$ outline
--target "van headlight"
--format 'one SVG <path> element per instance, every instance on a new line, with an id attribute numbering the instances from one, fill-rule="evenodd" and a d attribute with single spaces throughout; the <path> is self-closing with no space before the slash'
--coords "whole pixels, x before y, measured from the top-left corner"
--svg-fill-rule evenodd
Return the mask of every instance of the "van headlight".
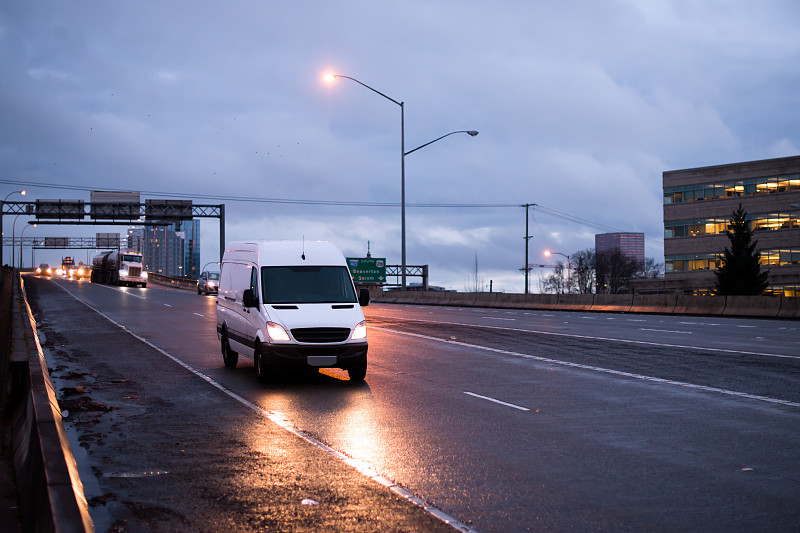
<path id="1" fill-rule="evenodd" d="M 355 327 L 351 336 L 351 340 L 357 340 L 366 339 L 367 333 L 366 321 L 362 321 Z"/>
<path id="2" fill-rule="evenodd" d="M 289 341 L 291 340 L 288 334 L 284 328 L 279 324 L 272 322 L 267 322 L 267 331 L 269 336 L 271 340 L 280 341 Z"/>

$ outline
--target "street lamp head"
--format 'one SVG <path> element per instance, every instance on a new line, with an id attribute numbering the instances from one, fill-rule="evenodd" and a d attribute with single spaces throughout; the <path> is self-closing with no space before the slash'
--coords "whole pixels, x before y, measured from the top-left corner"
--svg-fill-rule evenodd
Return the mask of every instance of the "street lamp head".
<path id="1" fill-rule="evenodd" d="M 470 131 L 466 131 L 466 133 L 473 137 L 478 135 L 479 132 L 474 130 L 468 130 Z"/>
<path id="2" fill-rule="evenodd" d="M 21 192 L 20 190 L 20 194 L 24 196 L 25 196 L 27 192 L 26 190 L 22 190 Z"/>
<path id="3" fill-rule="evenodd" d="M 548 257 L 552 254 L 551 253 L 549 250 L 545 250 L 544 253 L 545 256 Z"/>
<path id="4" fill-rule="evenodd" d="M 324 80 L 329 83 L 333 82 L 337 76 L 336 75 L 331 73 L 327 73 L 324 77 Z"/>

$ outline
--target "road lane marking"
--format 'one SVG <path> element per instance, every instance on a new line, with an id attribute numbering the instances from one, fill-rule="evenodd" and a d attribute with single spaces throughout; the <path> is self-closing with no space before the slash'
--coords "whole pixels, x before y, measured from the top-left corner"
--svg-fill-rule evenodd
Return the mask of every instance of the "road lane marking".
<path id="1" fill-rule="evenodd" d="M 77 300 L 113 324 L 143 343 L 157 351 L 177 364 L 260 416 L 271 421 L 283 429 L 320 449 L 413 504 L 457 530 L 463 533 L 477 533 L 479 532 L 430 504 L 410 491 L 398 485 L 378 473 L 377 469 L 368 462 L 350 457 L 318 440 L 297 427 L 290 421 L 279 413 L 262 408 L 229 389 L 224 385 L 132 331 L 99 310 L 66 288 L 60 287 Z"/>
<path id="2" fill-rule="evenodd" d="M 468 348 L 480 350 L 553 364 L 614 375 L 681 387 L 760 401 L 792 407 L 800 407 L 800 403 L 796 402 L 714 387 L 667 379 L 577 363 L 538 356 L 451 340 L 413 333 L 372 326 L 373 329 L 429 340 L 442 343 L 452 344 Z"/>
<path id="3" fill-rule="evenodd" d="M 508 321 L 513 321 L 517 320 L 515 318 L 495 317 L 487 316 L 481 317 L 483 319 L 497 320 Z"/>
<path id="4" fill-rule="evenodd" d="M 192 313 L 195 315 L 201 317 L 205 317 L 205 315 L 194 312 Z"/>
<path id="5" fill-rule="evenodd" d="M 663 332 L 671 333 L 686 334 L 691 334 L 693 333 L 688 331 L 666 330 L 662 329 L 642 328 L 638 328 L 642 331 Z"/>
<path id="6" fill-rule="evenodd" d="M 753 355 L 779 358 L 800 360 L 800 356 L 760 352 L 754 352 L 738 350 L 682 345 L 635 340 L 602 337 L 527 329 L 476 324 L 421 320 L 404 318 L 392 316 L 371 315 L 375 318 L 394 319 L 409 322 L 419 322 L 431 324 L 468 327 L 473 328 L 477 327 L 482 328 L 544 335 L 589 340 L 595 340 L 671 348 L 687 349 L 703 351 L 735 354 L 744 355 Z M 570 322 L 562 322 L 567 325 Z"/>
<path id="7" fill-rule="evenodd" d="M 501 401 L 487 396 L 479 395 L 475 393 L 464 391 L 464 394 L 469 395 L 473 397 L 478 398 L 509 407 L 523 411 L 529 411 L 530 409 L 513 404 Z"/>
<path id="8" fill-rule="evenodd" d="M 172 308 L 172 305 L 168 304 L 164 303 L 166 304 L 163 304 L 164 306 Z"/>

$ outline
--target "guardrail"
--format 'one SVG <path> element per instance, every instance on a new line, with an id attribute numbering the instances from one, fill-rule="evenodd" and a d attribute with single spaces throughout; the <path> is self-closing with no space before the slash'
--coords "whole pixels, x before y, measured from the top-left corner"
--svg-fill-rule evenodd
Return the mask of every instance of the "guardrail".
<path id="1" fill-rule="evenodd" d="M 567 294 L 561 295 L 548 294 L 466 293 L 423 291 L 371 291 L 371 302 L 454 306 L 546 310 L 664 314 L 754 317 L 800 319 L 800 297 L 770 296 L 706 296 L 658 295 Z"/>
<path id="2" fill-rule="evenodd" d="M 154 282 L 162 285 L 173 286 L 184 289 L 195 289 L 198 281 L 187 278 L 168 276 L 156 273 L 148 272 L 148 283 Z"/>
<path id="3" fill-rule="evenodd" d="M 4 415 L 10 412 L 14 471 L 20 503 L 20 511 L 25 531 L 62 532 L 93 532 L 94 528 L 72 450 L 68 440 L 45 358 L 37 337 L 36 324 L 26 298 L 24 283 L 11 267 L 3 267 L 2 299 L 4 328 L 0 328 L 2 352 L 3 398 Z"/>

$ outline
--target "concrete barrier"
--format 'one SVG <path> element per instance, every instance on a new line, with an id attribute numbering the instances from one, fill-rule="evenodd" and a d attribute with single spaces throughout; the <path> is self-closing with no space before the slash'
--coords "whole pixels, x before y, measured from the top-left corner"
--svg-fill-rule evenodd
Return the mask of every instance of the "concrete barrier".
<path id="1" fill-rule="evenodd" d="M 556 310 L 558 303 L 558 294 L 529 294 L 525 301 L 525 309 L 542 310 Z"/>
<path id="2" fill-rule="evenodd" d="M 780 310 L 781 301 L 780 297 L 760 296 L 726 296 L 726 304 L 722 315 L 731 316 L 775 317 L 777 317 Z"/>
<path id="3" fill-rule="evenodd" d="M 673 313 L 676 314 L 699 315 L 720 315 L 724 312 L 726 296 L 692 296 L 678 295 L 676 299 L 676 304 Z"/>
<path id="4" fill-rule="evenodd" d="M 781 298 L 780 309 L 778 315 L 779 318 L 783 318 L 800 319 L 800 297 L 787 297 L 785 296 Z"/>
<path id="5" fill-rule="evenodd" d="M 633 295 L 629 294 L 595 294 L 590 310 L 593 311 L 616 312 L 628 312 L 632 305 L 633 299 Z"/>
<path id="6" fill-rule="evenodd" d="M 635 295 L 629 312 L 634 313 L 670 314 L 675 310 L 677 299 L 676 294 L 665 294 L 661 295 Z"/>
<path id="7" fill-rule="evenodd" d="M 11 366 L 10 373 L 11 388 L 8 403 L 12 413 L 11 428 L 14 470 L 20 502 L 20 512 L 26 531 L 65 532 L 93 532 L 94 528 L 73 454 L 64 427 L 54 389 L 47 370 L 47 364 L 37 338 L 35 322 L 25 295 L 24 282 L 19 281 L 19 297 L 12 310 Z"/>
<path id="8" fill-rule="evenodd" d="M 497 293 L 494 305 L 494 307 L 501 308 L 508 308 L 523 309 L 527 308 L 527 300 L 530 295 L 527 296 L 523 294 Z"/>
<path id="9" fill-rule="evenodd" d="M 767 296 L 745 297 L 662 295 L 619 295 L 539 294 L 529 295 L 505 293 L 471 293 L 424 291 L 390 291 L 377 293 L 371 300 L 380 303 L 394 303 L 440 305 L 463 307 L 485 307 L 568 311 L 619 312 L 720 316 L 748 316 L 761 317 L 800 318 L 800 298 L 783 298 Z"/>
<path id="10" fill-rule="evenodd" d="M 575 311 L 589 311 L 591 309 L 595 295 L 589 294 L 563 294 L 558 296 L 556 310 Z"/>

